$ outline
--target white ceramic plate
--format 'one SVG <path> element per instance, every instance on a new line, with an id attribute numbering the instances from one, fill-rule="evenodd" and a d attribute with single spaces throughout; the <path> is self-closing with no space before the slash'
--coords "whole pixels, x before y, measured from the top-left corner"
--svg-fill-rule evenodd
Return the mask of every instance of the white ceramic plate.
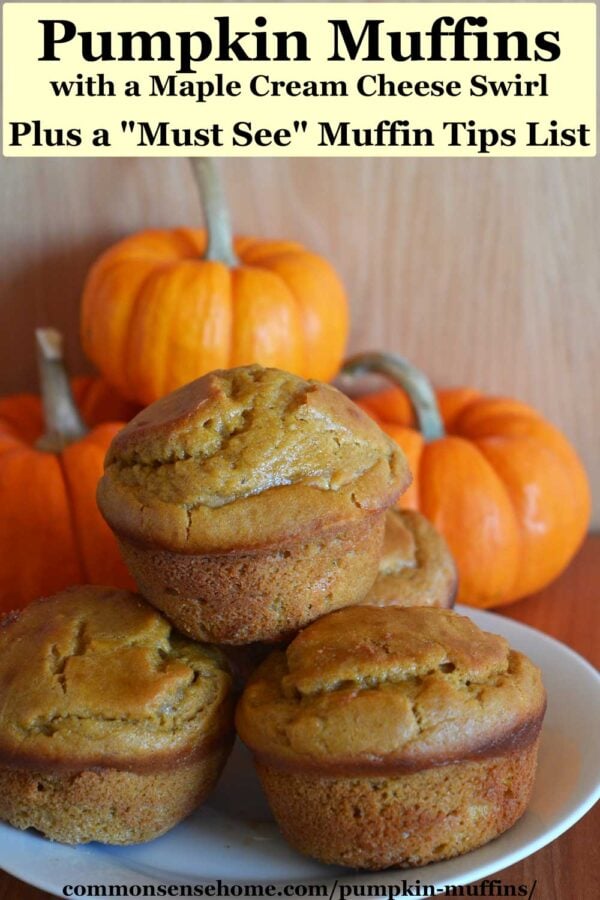
<path id="1" fill-rule="evenodd" d="M 19 878 L 60 897 L 64 885 L 202 884 L 219 880 L 235 883 L 305 884 L 354 884 L 393 885 L 404 879 L 411 884 L 417 879 L 441 889 L 447 884 L 464 884 L 485 878 L 539 850 L 569 828 L 591 808 L 600 795 L 600 676 L 586 661 L 556 640 L 517 622 L 491 613 L 462 609 L 483 629 L 504 635 L 513 647 L 526 653 L 542 669 L 549 700 L 543 732 L 536 785 L 530 809 L 513 828 L 484 847 L 458 858 L 419 869 L 360 874 L 322 865 L 296 854 L 281 838 L 269 812 L 246 752 L 238 743 L 215 793 L 203 808 L 165 836 L 149 844 L 123 848 L 94 844 L 75 849 L 52 843 L 35 834 L 0 825 L 0 866 Z"/>

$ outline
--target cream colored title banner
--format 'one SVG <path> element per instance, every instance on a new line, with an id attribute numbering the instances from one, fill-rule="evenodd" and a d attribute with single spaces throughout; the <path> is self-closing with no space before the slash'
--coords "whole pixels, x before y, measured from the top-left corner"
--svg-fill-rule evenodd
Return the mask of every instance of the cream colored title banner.
<path id="1" fill-rule="evenodd" d="M 3 10 L 4 86 L 3 147 L 6 156 L 175 156 L 179 155 L 268 156 L 591 156 L 595 154 L 595 5 L 590 3 L 446 3 L 430 3 L 146 3 L 4 3 Z"/>

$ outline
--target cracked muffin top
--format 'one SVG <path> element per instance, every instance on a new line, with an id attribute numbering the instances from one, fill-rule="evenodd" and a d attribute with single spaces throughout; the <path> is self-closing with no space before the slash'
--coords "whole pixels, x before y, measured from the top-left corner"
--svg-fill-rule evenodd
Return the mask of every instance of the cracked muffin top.
<path id="1" fill-rule="evenodd" d="M 362 603 L 372 605 L 427 606 L 452 607 L 457 587 L 457 573 L 452 556 L 443 537 L 422 514 L 411 510 L 392 509 L 387 512 L 384 544 L 377 579 Z"/>
<path id="2" fill-rule="evenodd" d="M 0 631 L 0 764 L 21 768 L 74 770 L 95 765 L 134 770 L 159 769 L 205 750 L 231 728 L 230 676 L 220 651 L 185 639 L 172 629 L 168 621 L 136 595 L 110 588 L 87 586 L 73 588 L 33 604 L 3 620 Z"/>
<path id="3" fill-rule="evenodd" d="M 411 478 L 401 449 L 347 397 L 330 385 L 303 379 L 282 371 L 255 365 L 211 373 L 179 389 L 143 410 L 116 436 L 108 452 L 98 495 L 101 509 L 115 532 L 169 549 L 198 550 L 230 549 L 232 545 L 257 546 L 275 543 L 316 526 L 321 530 L 368 512 L 392 506 Z"/>
<path id="4" fill-rule="evenodd" d="M 351 775 L 374 770 L 402 771 L 487 755 L 529 742 L 537 736 L 545 708 L 545 695 L 539 670 L 522 654 L 510 649 L 504 638 L 481 631 L 467 618 L 442 608 L 349 607 L 321 618 L 298 635 L 285 650 L 273 652 L 251 677 L 237 708 L 236 723 L 239 735 L 263 762 L 284 768 L 328 771 Z"/>

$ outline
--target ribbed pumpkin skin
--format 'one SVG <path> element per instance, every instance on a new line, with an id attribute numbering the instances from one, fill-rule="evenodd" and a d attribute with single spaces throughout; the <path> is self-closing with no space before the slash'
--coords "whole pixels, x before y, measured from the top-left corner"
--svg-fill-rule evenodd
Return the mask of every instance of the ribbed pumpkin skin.
<path id="1" fill-rule="evenodd" d="M 108 422 L 120 422 L 125 423 L 140 411 L 140 407 L 126 400 L 102 379 L 92 376 L 74 376 L 70 382 L 75 404 L 88 428 Z M 42 403 L 39 395 L 29 393 L 0 397 L 0 427 L 13 429 L 25 443 L 32 444 L 40 437 L 44 430 Z"/>
<path id="2" fill-rule="evenodd" d="M 444 535 L 455 558 L 459 573 L 459 601 L 479 608 L 507 604 L 542 589 L 561 573 L 580 546 L 589 524 L 591 500 L 588 479 L 579 458 L 565 437 L 532 408 L 514 400 L 486 397 L 471 389 L 443 390 L 436 393 L 447 436 L 426 444 L 415 429 L 409 401 L 401 388 L 394 388 L 360 399 L 359 404 L 406 450 L 414 477 L 413 486 L 400 500 L 400 506 L 421 510 Z"/>
<path id="3" fill-rule="evenodd" d="M 140 411 L 141 407 L 128 401 L 104 380 L 95 376 L 88 376 L 82 375 L 71 378 L 71 386 L 75 403 L 88 427 L 92 428 L 106 422 L 121 422 L 126 423 Z"/>
<path id="4" fill-rule="evenodd" d="M 125 239 L 106 251 L 92 267 L 85 284 L 82 303 L 81 333 L 84 350 L 110 384 L 129 400 L 145 405 L 215 368 L 226 368 L 256 362 L 320 380 L 331 380 L 340 368 L 348 331 L 348 313 L 345 292 L 337 274 L 325 260 L 293 242 L 238 238 L 233 245 L 241 264 L 233 269 L 220 262 L 203 260 L 206 239 L 204 231 L 183 229 L 143 231 Z"/>
<path id="5" fill-rule="evenodd" d="M 33 445 L 43 432 L 40 399 L 32 395 L 0 398 L 0 592 L 0 613 L 19 608 L 39 597 L 49 595 L 72 584 L 85 583 L 105 584 L 135 589 L 122 561 L 115 539 L 97 509 L 95 500 L 96 486 L 103 470 L 103 462 L 109 443 L 124 423 L 107 423 L 96 427 L 82 439 L 70 445 L 60 453 L 37 451 Z"/>

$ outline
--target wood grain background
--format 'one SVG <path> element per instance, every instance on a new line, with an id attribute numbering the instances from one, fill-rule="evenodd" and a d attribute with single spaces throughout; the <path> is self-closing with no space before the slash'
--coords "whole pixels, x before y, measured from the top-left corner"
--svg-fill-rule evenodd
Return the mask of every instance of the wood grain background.
<path id="1" fill-rule="evenodd" d="M 594 160 L 427 160 L 405 159 L 319 160 L 229 160 L 222 164 L 238 232 L 291 237 L 328 256 L 341 272 L 351 297 L 353 323 L 350 350 L 383 348 L 400 351 L 427 370 L 440 385 L 473 384 L 492 392 L 514 395 L 537 406 L 567 433 L 581 453 L 596 486 L 595 526 L 600 525 L 600 359 L 600 162 Z M 0 389 L 3 393 L 35 387 L 32 329 L 50 323 L 65 330 L 73 372 L 87 366 L 78 344 L 78 306 L 82 281 L 89 263 L 110 242 L 137 228 L 202 223 L 199 206 L 186 160 L 0 160 Z"/>

